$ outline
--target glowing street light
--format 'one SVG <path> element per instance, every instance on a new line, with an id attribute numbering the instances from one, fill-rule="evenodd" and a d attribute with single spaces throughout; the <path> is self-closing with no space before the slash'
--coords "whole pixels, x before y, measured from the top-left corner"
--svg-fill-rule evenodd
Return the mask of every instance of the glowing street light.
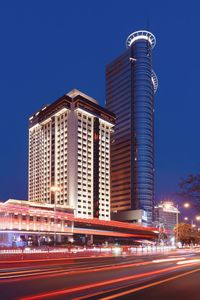
<path id="1" fill-rule="evenodd" d="M 184 220 L 187 221 L 188 221 L 188 217 L 184 217 Z"/>
<path id="2" fill-rule="evenodd" d="M 189 208 L 190 207 L 190 203 L 186 202 L 186 204 L 185 202 L 183 206 L 186 208 Z"/>
<path id="3" fill-rule="evenodd" d="M 200 216 L 196 216 L 196 220 L 199 221 L 200 221 Z"/>

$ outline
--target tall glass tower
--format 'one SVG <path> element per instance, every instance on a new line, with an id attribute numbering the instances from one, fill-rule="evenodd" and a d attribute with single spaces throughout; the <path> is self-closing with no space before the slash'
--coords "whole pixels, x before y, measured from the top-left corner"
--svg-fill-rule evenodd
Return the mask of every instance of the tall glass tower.
<path id="1" fill-rule="evenodd" d="M 118 213 L 119 219 L 131 222 L 142 222 L 148 224 L 152 224 L 154 200 L 154 96 L 158 86 L 158 81 L 152 67 L 152 50 L 155 46 L 156 42 L 155 36 L 151 33 L 142 29 L 129 35 L 126 41 L 127 50 L 120 56 L 112 62 L 106 68 L 106 104 L 107 108 L 116 114 L 116 123 L 111 148 L 111 208 L 113 212 Z"/>

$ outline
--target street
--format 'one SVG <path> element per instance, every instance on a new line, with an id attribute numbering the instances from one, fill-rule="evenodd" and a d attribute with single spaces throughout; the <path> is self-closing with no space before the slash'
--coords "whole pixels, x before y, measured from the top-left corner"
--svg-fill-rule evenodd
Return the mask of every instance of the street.
<path id="1" fill-rule="evenodd" d="M 141 257 L 131 256 L 122 256 L 97 258 L 93 257 L 67 261 L 65 259 L 52 261 L 18 262 L 8 263 L 2 262 L 0 266 L 0 289 L 1 299 L 6 300 L 25 299 L 23 300 L 46 299 L 131 299 L 179 299 L 183 299 L 199 300 L 200 290 L 200 254 L 199 250 L 180 250 L 163 255 L 154 255 Z"/>

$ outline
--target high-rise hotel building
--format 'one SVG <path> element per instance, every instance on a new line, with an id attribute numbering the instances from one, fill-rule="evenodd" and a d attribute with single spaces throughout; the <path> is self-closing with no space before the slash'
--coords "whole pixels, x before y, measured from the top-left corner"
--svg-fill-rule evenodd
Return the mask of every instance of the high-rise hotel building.
<path id="1" fill-rule="evenodd" d="M 41 203 L 53 204 L 58 208 L 73 208 L 76 217 L 91 218 L 95 217 L 106 220 L 110 220 L 110 135 L 114 124 L 115 118 L 114 114 L 98 105 L 97 101 L 77 90 L 73 90 L 50 105 L 43 108 L 29 118 L 29 200 Z"/>
<path id="2" fill-rule="evenodd" d="M 126 51 L 107 66 L 106 71 L 106 107 L 116 114 L 116 121 L 115 130 L 113 134 L 113 142 L 111 145 L 111 209 L 122 219 L 129 221 L 138 221 L 151 225 L 154 205 L 154 97 L 158 84 L 157 78 L 152 68 L 152 50 L 156 44 L 156 40 L 153 34 L 147 31 L 143 30 L 135 32 L 128 36 L 126 43 Z"/>

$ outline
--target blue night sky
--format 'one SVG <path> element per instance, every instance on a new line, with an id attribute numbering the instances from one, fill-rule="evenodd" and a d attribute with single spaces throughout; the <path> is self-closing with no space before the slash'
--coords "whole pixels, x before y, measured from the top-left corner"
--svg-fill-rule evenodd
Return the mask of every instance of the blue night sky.
<path id="1" fill-rule="evenodd" d="M 81 1 L 6 1 L 0 1 L 0 58 L 1 116 L 0 121 L 1 137 L 0 160 L 0 199 L 5 200 L 12 197 L 18 199 L 27 199 L 28 141 L 28 119 L 31 114 L 39 109 L 45 104 L 52 102 L 73 88 L 77 88 L 89 95 L 99 100 L 100 104 L 105 105 L 105 65 L 125 51 L 125 40 L 130 33 L 139 29 L 149 29 L 157 37 L 157 44 L 153 51 L 153 64 L 159 80 L 159 86 L 155 100 L 156 188 L 156 196 L 158 200 L 168 197 L 172 197 L 177 188 L 177 184 L 180 178 L 198 170 L 200 163 L 200 95 L 199 91 L 200 85 L 200 20 L 199 16 L 200 6 L 197 1 L 137 1 L 133 0 Z"/>

